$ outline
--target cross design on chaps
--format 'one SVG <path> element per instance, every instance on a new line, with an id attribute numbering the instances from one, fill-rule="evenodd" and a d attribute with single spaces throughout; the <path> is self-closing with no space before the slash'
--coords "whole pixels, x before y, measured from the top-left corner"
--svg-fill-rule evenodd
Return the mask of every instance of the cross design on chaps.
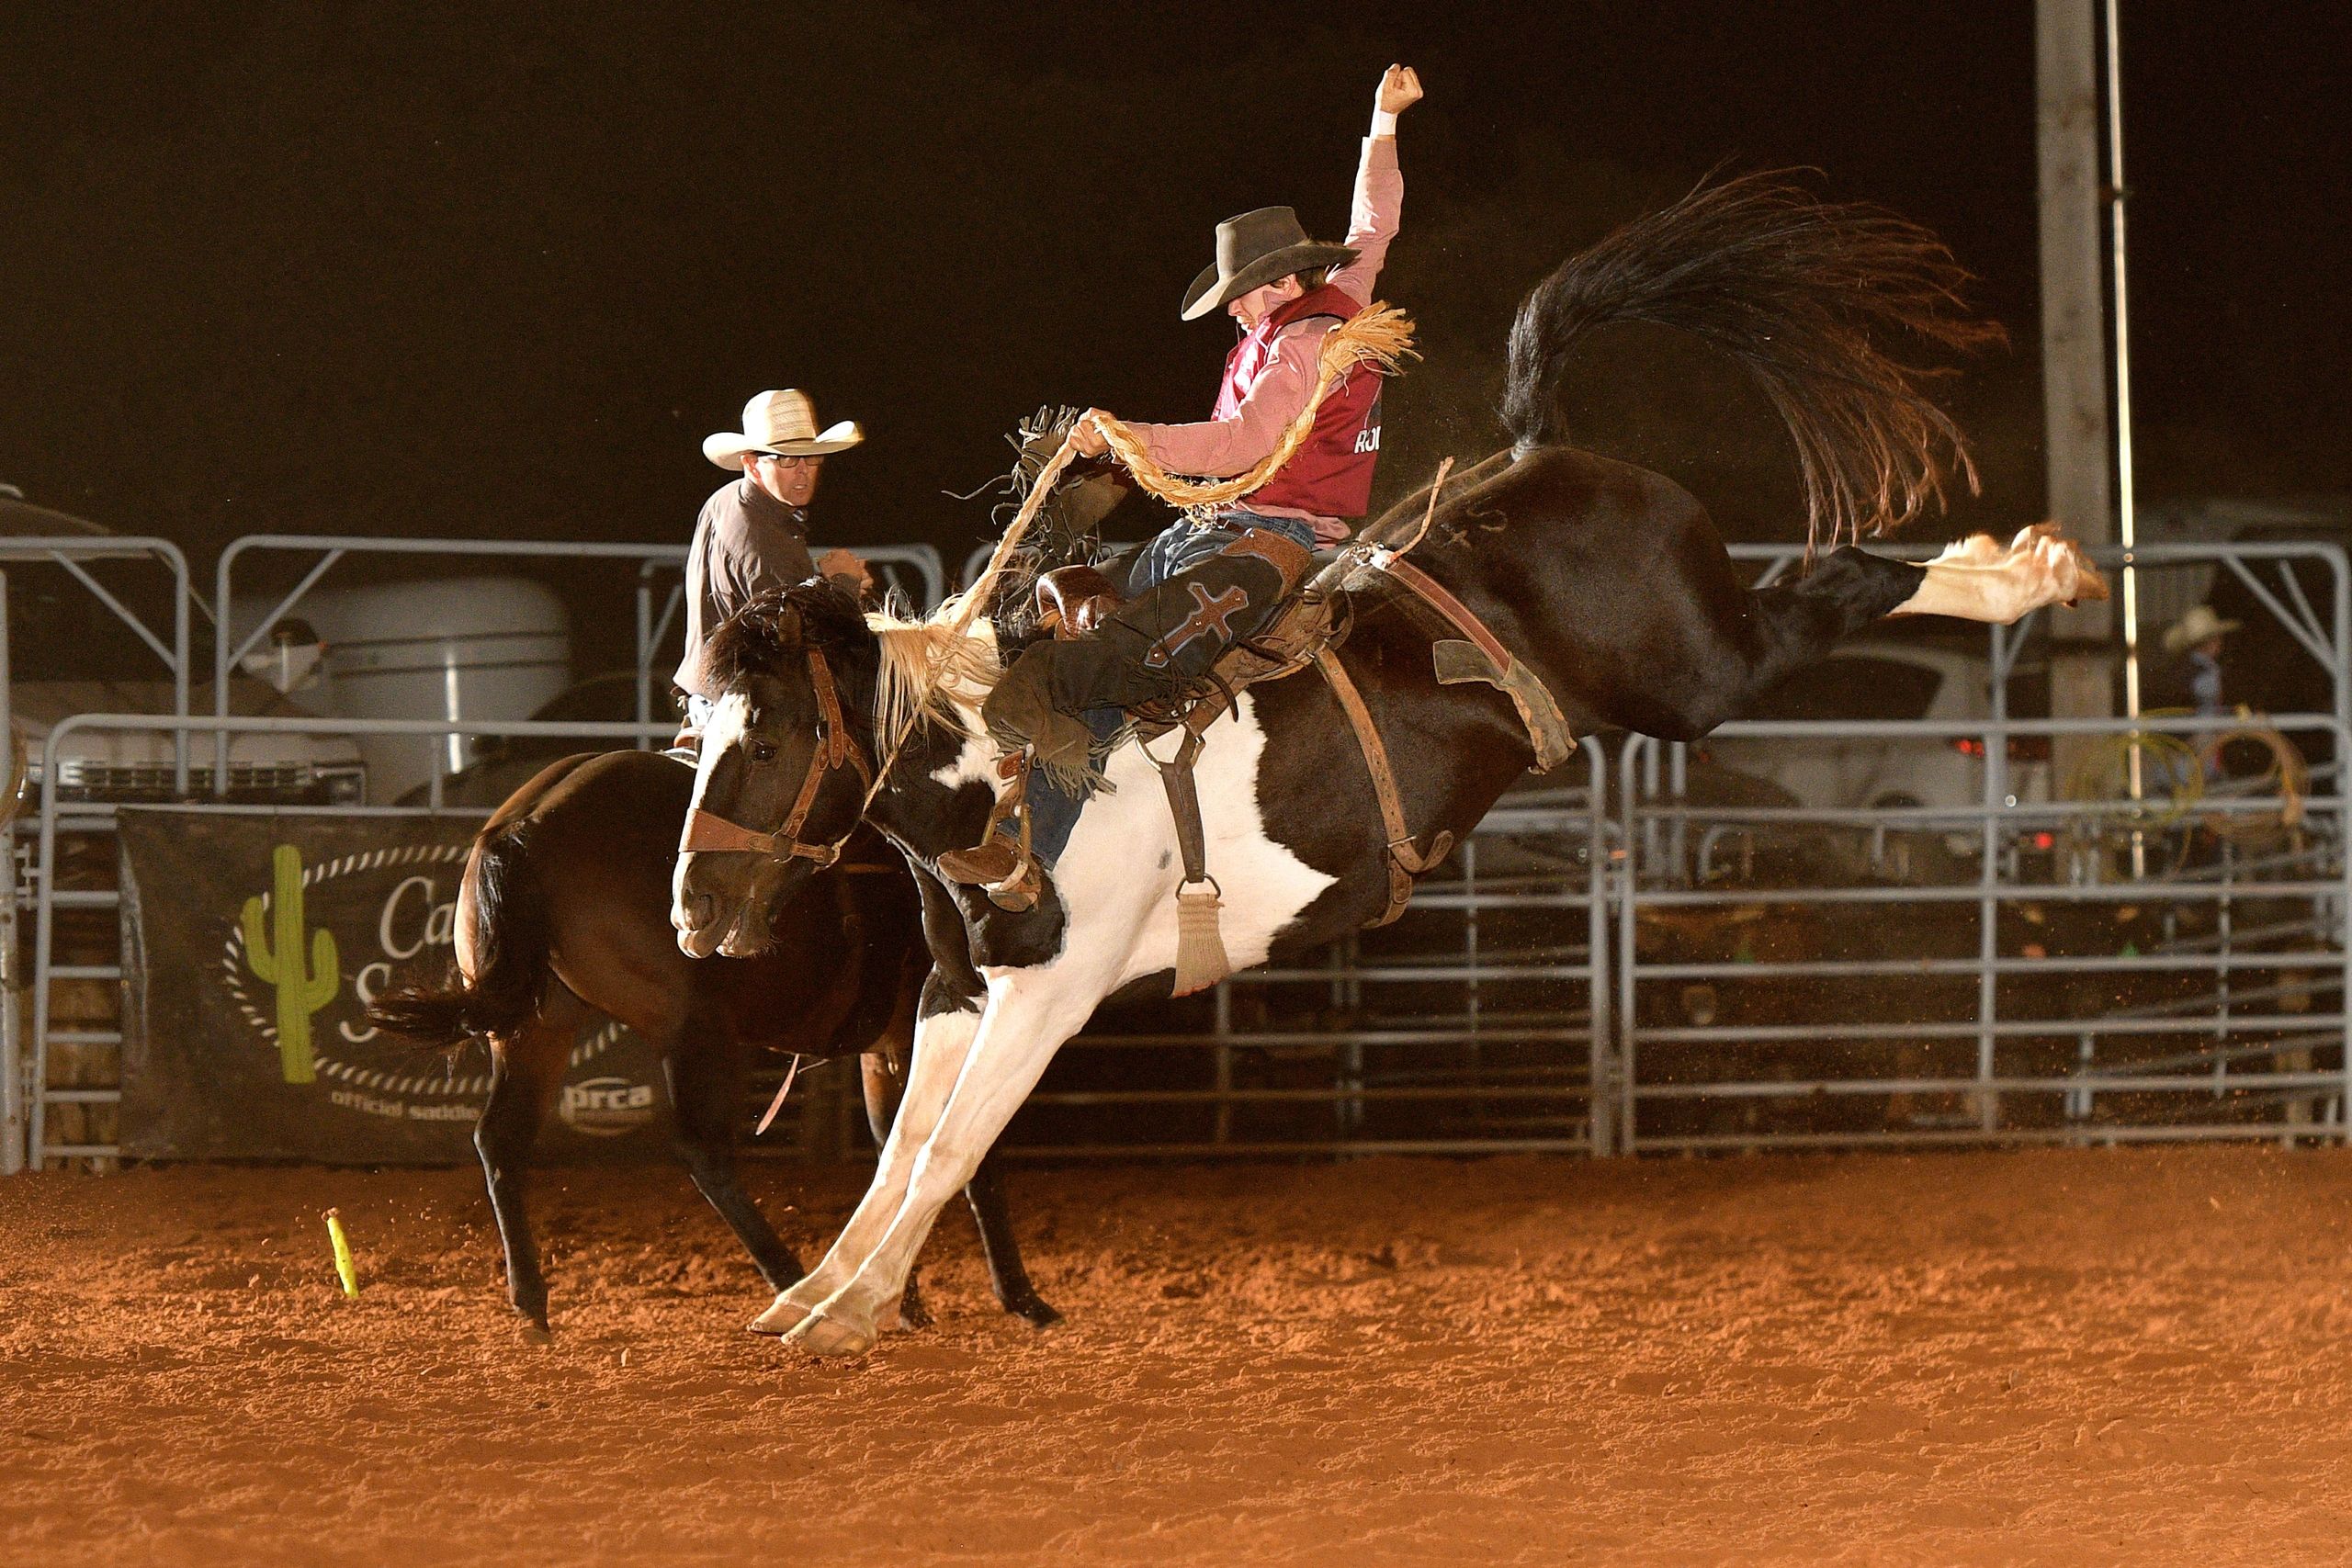
<path id="1" fill-rule="evenodd" d="M 1148 668 L 1163 669 L 1176 654 L 1202 635 L 1212 631 L 1221 637 L 1228 637 L 1230 619 L 1249 605 L 1249 594 L 1240 587 L 1228 587 L 1212 597 L 1204 585 L 1193 583 L 1187 585 L 1195 605 L 1194 611 L 1159 640 L 1146 654 L 1143 662 Z"/>

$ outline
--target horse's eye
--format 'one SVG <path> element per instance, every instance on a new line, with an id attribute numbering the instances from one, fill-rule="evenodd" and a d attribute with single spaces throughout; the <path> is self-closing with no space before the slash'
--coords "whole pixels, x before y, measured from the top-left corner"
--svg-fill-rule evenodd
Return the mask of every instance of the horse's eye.
<path id="1" fill-rule="evenodd" d="M 763 764 L 773 761 L 777 754 L 774 744 L 762 740 L 751 742 L 748 747 L 748 753 L 753 763 Z"/>

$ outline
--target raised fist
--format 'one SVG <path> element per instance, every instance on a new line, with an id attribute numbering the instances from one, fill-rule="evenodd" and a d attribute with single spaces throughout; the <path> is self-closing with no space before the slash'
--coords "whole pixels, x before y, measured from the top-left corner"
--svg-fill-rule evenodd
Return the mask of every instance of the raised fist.
<path id="1" fill-rule="evenodd" d="M 1392 114 L 1397 113 L 1421 99 L 1423 93 L 1416 70 L 1393 63 L 1385 73 L 1376 95 L 1376 109 Z"/>

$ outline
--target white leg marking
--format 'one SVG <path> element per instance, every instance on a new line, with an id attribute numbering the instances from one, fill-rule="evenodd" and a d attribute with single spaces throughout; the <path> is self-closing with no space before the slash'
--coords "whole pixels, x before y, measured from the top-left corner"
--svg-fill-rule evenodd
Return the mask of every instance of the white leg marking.
<path id="1" fill-rule="evenodd" d="M 942 1207 L 963 1187 L 1063 1043 L 1083 1024 L 1108 987 L 1086 984 L 1059 963 L 1049 967 L 992 972 L 989 1001 L 944 1111 L 916 1156 L 902 1198 L 892 1203 L 876 1183 L 851 1224 L 859 1229 L 874 1213 L 887 1217 L 886 1226 L 847 1282 L 822 1302 L 787 1337 L 818 1354 L 858 1354 L 870 1348 L 889 1308 L 903 1292 L 908 1274 Z"/>
<path id="2" fill-rule="evenodd" d="M 944 1111 L 983 1018 L 979 1010 L 935 1014 L 917 1023 L 907 1084 L 867 1193 L 817 1269 L 780 1295 L 752 1325 L 760 1332 L 784 1333 L 851 1280 L 902 1202 L 921 1148 Z"/>
<path id="3" fill-rule="evenodd" d="M 2107 582 L 2075 543 L 2061 535 L 2054 524 L 2040 524 L 2020 531 L 2004 549 L 1988 536 L 1977 535 L 1957 543 L 1926 565 L 1926 579 L 1909 600 L 1891 613 L 1895 615 L 1939 615 L 1984 622 L 2010 624 L 2032 611 L 2052 604 L 2108 598 Z"/>

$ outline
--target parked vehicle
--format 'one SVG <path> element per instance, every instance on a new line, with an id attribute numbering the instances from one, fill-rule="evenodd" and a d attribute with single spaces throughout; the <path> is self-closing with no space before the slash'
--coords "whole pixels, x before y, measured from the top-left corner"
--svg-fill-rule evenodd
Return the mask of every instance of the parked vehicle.
<path id="1" fill-rule="evenodd" d="M 1896 737 L 1831 734 L 1815 739 L 1713 737 L 1700 748 L 1702 758 L 1777 784 L 1799 806 L 1815 808 L 1951 810 L 1951 819 L 1918 818 L 1911 826 L 1870 830 L 1859 848 L 1874 870 L 1905 880 L 1941 880 L 1955 857 L 1973 857 L 1982 845 L 1973 814 L 1985 804 L 1987 739 L 1984 736 Z M 1990 660 L 1982 652 L 1939 644 L 1878 638 L 1850 643 L 1774 689 L 1747 718 L 1804 722 L 1912 721 L 1975 722 L 1992 716 Z M 2039 804 L 2052 799 L 2051 741 L 2047 736 L 2008 737 L 2001 805 Z M 2007 709 L 2012 718 L 2047 716 L 2047 695 L 2037 672 L 2011 674 Z"/>
<path id="2" fill-rule="evenodd" d="M 1830 735 L 1804 740 L 1719 738 L 1705 743 L 1712 759 L 1778 784 L 1803 805 L 1822 807 L 1919 807 L 1972 810 L 1984 803 L 1986 742 L 1984 737 L 1923 738 Z M 1802 671 L 1770 693 L 1748 717 L 1774 721 L 1847 722 L 1883 720 L 1982 721 L 1992 714 L 1990 660 L 1981 653 L 1944 647 L 1873 639 L 1843 646 L 1818 665 Z M 2007 740 L 2007 802 L 2046 802 L 2051 796 L 2050 743 L 2046 736 L 2016 736 Z M 2011 717 L 2046 716 L 2047 703 L 2032 690 L 2036 682 L 2012 676 L 2008 711 Z"/>

